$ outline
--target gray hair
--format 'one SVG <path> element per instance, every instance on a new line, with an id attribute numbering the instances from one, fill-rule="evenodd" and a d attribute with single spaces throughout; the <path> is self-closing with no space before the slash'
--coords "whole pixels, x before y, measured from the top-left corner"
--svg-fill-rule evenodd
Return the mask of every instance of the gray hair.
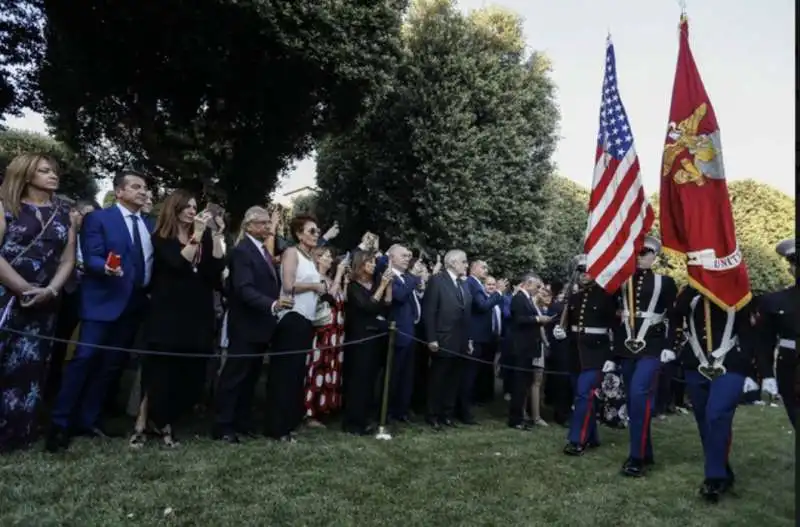
<path id="1" fill-rule="evenodd" d="M 445 268 L 450 269 L 454 267 L 458 260 L 467 258 L 466 254 L 463 250 L 455 249 L 447 252 L 445 255 L 443 260 Z"/>
<path id="2" fill-rule="evenodd" d="M 521 283 L 525 284 L 534 281 L 542 282 L 541 278 L 536 274 L 532 272 L 531 272 L 524 274 Z"/>
<path id="3" fill-rule="evenodd" d="M 406 249 L 404 248 L 406 247 L 401 244 L 397 243 L 389 247 L 386 252 L 386 255 L 390 256 L 395 252 L 401 249 Z"/>
<path id="4" fill-rule="evenodd" d="M 247 226 L 254 221 L 261 217 L 269 218 L 270 214 L 266 209 L 260 206 L 252 206 L 246 210 L 242 221 L 240 230 L 236 239 L 237 243 L 244 238 Z"/>

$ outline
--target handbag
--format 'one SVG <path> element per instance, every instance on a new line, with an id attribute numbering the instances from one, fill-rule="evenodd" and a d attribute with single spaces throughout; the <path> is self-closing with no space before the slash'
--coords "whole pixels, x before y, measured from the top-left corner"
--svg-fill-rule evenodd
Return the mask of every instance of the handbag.
<path id="1" fill-rule="evenodd" d="M 333 323 L 333 315 L 332 310 L 330 304 L 326 301 L 319 301 L 317 305 L 314 319 L 312 323 L 314 327 L 323 327 Z"/>

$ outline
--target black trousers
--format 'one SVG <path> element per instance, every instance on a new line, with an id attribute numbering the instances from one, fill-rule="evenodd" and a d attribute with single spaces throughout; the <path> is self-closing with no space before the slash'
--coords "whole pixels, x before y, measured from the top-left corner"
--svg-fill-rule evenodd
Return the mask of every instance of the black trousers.
<path id="1" fill-rule="evenodd" d="M 165 356 L 147 355 L 142 360 L 142 394 L 147 395 L 147 416 L 158 429 L 173 424 L 190 410 L 199 400 L 205 378 L 206 359 L 196 357 Z M 200 352 L 178 349 L 153 343 L 147 347 L 153 350 L 178 354 L 183 352 L 195 354 Z"/>
<path id="2" fill-rule="evenodd" d="M 411 406 L 414 412 L 420 415 L 425 414 L 427 410 L 428 388 L 428 382 L 430 363 L 430 357 L 431 353 L 425 343 L 421 342 L 414 342 L 414 376 L 411 400 Z M 416 333 L 418 339 L 423 339 L 423 334 L 418 325 Z"/>
<path id="3" fill-rule="evenodd" d="M 79 291 L 62 296 L 54 335 L 56 339 L 70 340 L 80 320 L 80 300 Z M 64 364 L 68 345 L 66 342 L 54 342 L 52 347 L 43 396 L 45 403 L 52 403 L 60 390 Z"/>
<path id="4" fill-rule="evenodd" d="M 348 430 L 362 430 L 367 427 L 378 403 L 375 388 L 384 359 L 386 344 L 385 339 L 376 339 L 369 341 L 344 347 L 344 357 L 342 366 L 343 396 L 343 427 Z"/>
<path id="5" fill-rule="evenodd" d="M 566 346 L 563 341 L 554 341 L 551 348 L 552 352 L 547 361 L 548 369 L 553 373 L 546 375 L 545 390 L 545 401 L 553 410 L 555 423 L 563 424 L 568 422 L 574 397 Z"/>
<path id="6" fill-rule="evenodd" d="M 509 403 L 509 418 L 508 425 L 515 426 L 524 423 L 524 418 L 525 402 L 533 382 L 532 357 L 519 354 L 515 354 L 510 357 L 510 362 L 513 367 L 510 371 L 511 377 L 511 397 Z"/>
<path id="7" fill-rule="evenodd" d="M 480 358 L 483 362 L 477 365 L 477 373 L 475 381 L 475 393 L 474 402 L 481 404 L 485 404 L 490 402 L 494 399 L 495 391 L 495 379 L 494 360 L 499 348 L 499 340 L 492 340 L 494 341 L 480 344 Z"/>
<path id="8" fill-rule="evenodd" d="M 287 351 L 310 350 L 313 343 L 314 328 L 310 321 L 298 313 L 289 312 L 279 322 L 273 337 L 266 389 L 267 399 L 267 409 L 265 425 L 265 435 L 276 440 L 287 436 L 301 424 L 304 414 L 304 386 L 306 371 L 306 353 L 280 354 Z"/>
<path id="9" fill-rule="evenodd" d="M 431 354 L 428 388 L 427 415 L 429 419 L 442 420 L 453 419 L 457 397 L 459 393 L 462 377 L 462 371 L 464 364 L 464 359 L 441 351 Z"/>
<path id="10" fill-rule="evenodd" d="M 252 430 L 251 414 L 255 389 L 262 370 L 263 357 L 266 353 L 267 343 L 253 343 L 240 340 L 236 335 L 231 335 L 227 356 L 223 367 L 218 378 L 215 401 L 215 430 L 221 434 L 227 434 Z"/>

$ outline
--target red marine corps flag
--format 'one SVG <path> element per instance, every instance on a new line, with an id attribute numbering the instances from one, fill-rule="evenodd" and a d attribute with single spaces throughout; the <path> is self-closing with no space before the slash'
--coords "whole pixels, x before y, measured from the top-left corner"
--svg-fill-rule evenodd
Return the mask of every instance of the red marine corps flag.
<path id="1" fill-rule="evenodd" d="M 706 92 L 689 46 L 687 17 L 684 13 L 681 18 L 679 52 L 674 82 L 669 121 L 662 162 L 660 193 L 660 226 L 663 249 L 680 254 L 686 259 L 690 285 L 705 295 L 721 308 L 738 310 L 750 301 L 751 295 L 748 273 L 738 244 L 724 171 L 719 128 L 712 105 Z"/>

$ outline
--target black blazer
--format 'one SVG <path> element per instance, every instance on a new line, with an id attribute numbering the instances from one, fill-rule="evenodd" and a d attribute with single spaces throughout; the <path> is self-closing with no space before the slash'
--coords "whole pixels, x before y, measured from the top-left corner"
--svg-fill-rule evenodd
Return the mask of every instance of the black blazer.
<path id="1" fill-rule="evenodd" d="M 429 279 L 423 299 L 423 318 L 425 325 L 426 341 L 431 342 L 438 342 L 442 355 L 447 356 L 447 350 L 460 354 L 468 354 L 469 331 L 472 300 L 470 293 L 462 280 L 457 280 L 461 293 L 461 299 L 455 284 L 447 271 L 443 270 Z"/>
<path id="2" fill-rule="evenodd" d="M 165 239 L 157 235 L 152 236 L 153 251 L 153 273 L 151 281 L 151 302 L 145 325 L 145 340 L 149 344 L 194 352 L 203 352 L 212 348 L 215 330 L 214 291 L 219 285 L 225 264 L 224 258 L 213 258 L 213 245 L 211 233 L 207 230 L 202 237 L 200 260 L 195 273 L 192 265 L 180 254 L 184 246 L 177 238 Z"/>
<path id="3" fill-rule="evenodd" d="M 520 291 L 513 296 L 511 303 L 511 312 L 512 336 L 511 349 L 514 356 L 527 359 L 540 358 L 542 353 L 541 346 L 541 326 L 536 320 L 538 314 L 531 300 L 526 296 L 524 292 Z"/>
<path id="4" fill-rule="evenodd" d="M 229 289 L 228 303 L 229 307 L 228 328 L 232 339 L 240 338 L 249 343 L 265 344 L 270 341 L 278 320 L 272 313 L 272 306 L 280 294 L 280 284 L 276 268 L 267 250 L 263 255 L 251 240 L 245 236 L 231 252 L 229 258 Z"/>

